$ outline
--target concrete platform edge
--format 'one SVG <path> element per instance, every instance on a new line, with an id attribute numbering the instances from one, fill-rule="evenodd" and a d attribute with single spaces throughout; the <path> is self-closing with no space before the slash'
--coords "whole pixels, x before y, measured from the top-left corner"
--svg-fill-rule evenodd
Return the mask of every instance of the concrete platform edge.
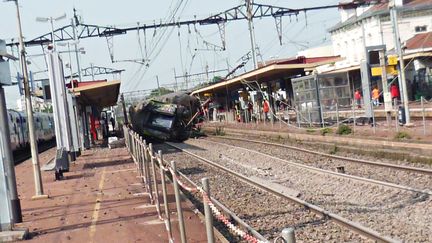
<path id="1" fill-rule="evenodd" d="M 26 240 L 28 237 L 29 233 L 28 229 L 15 229 L 11 231 L 6 231 L 0 232 L 0 242 L 12 242 Z"/>

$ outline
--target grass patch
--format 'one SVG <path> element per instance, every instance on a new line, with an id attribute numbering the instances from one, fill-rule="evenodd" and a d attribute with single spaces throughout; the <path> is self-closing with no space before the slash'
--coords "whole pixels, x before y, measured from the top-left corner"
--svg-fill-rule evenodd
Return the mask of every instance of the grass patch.
<path id="1" fill-rule="evenodd" d="M 395 139 L 402 140 L 411 139 L 411 136 L 406 132 L 402 131 L 397 133 L 396 132 Z"/>
<path id="2" fill-rule="evenodd" d="M 336 154 L 339 150 L 338 146 L 334 145 L 329 152 L 329 154 L 333 155 Z"/>
<path id="3" fill-rule="evenodd" d="M 321 135 L 324 136 L 327 134 L 329 134 L 333 133 L 333 130 L 330 128 L 324 128 L 320 130 Z"/>
<path id="4" fill-rule="evenodd" d="M 223 127 L 216 127 L 215 134 L 217 136 L 225 136 L 226 134 Z"/>
<path id="5" fill-rule="evenodd" d="M 307 129 L 306 132 L 309 133 L 315 133 L 316 131 L 316 129 Z"/>
<path id="6" fill-rule="evenodd" d="M 341 124 L 338 128 L 336 132 L 339 135 L 348 135 L 352 133 L 352 131 L 351 127 L 345 124 Z"/>

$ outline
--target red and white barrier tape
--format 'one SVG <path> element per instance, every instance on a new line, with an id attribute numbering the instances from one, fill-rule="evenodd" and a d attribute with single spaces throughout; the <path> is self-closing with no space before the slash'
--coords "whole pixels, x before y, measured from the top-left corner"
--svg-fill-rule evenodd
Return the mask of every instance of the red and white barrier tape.
<path id="1" fill-rule="evenodd" d="M 266 243 L 266 241 L 262 241 L 253 236 L 231 223 L 219 210 L 212 202 L 205 191 L 203 189 L 199 188 L 198 188 L 203 196 L 204 200 L 205 203 L 209 204 L 211 210 L 216 219 L 220 221 L 225 224 L 227 228 L 231 230 L 234 233 L 242 238 L 248 242 L 255 243 Z"/>
<path id="2" fill-rule="evenodd" d="M 179 179 L 179 178 L 171 167 L 170 166 L 169 170 L 173 177 L 178 183 L 182 188 L 189 192 L 197 192 L 198 190 L 197 188 L 193 188 L 188 186 Z"/>

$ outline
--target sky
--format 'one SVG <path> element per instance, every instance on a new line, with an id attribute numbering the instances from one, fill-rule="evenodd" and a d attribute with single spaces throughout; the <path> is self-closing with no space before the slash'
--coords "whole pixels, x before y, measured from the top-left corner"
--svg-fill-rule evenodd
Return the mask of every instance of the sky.
<path id="1" fill-rule="evenodd" d="M 116 36 L 113 40 L 114 61 L 149 58 L 149 66 L 131 62 L 111 62 L 106 38 L 90 38 L 80 40 L 79 47 L 84 48 L 86 53 L 80 55 L 81 69 L 92 65 L 126 70 L 121 75 L 121 92 L 127 93 L 133 91 L 153 89 L 157 87 L 156 75 L 162 86 L 175 83 L 174 70 L 178 77 L 186 72 L 190 74 L 235 67 L 242 56 L 251 50 L 247 20 L 228 22 L 225 27 L 226 43 L 226 51 L 216 51 L 204 42 L 218 46 L 222 44 L 217 25 L 172 27 L 172 28 L 141 31 L 128 31 L 126 35 Z M 37 17 L 56 17 L 66 14 L 67 18 L 54 23 L 54 27 L 58 28 L 70 23 L 75 8 L 85 24 L 124 28 L 168 20 L 175 6 L 180 6 L 175 16 L 175 20 L 190 20 L 204 18 L 244 3 L 240 0 L 223 1 L 205 0 L 165 0 L 153 1 L 131 0 L 120 1 L 104 0 L 20 0 L 19 4 L 21 14 L 24 37 L 29 40 L 50 32 L 50 24 L 35 21 Z M 296 56 L 298 51 L 311 47 L 331 44 L 327 29 L 341 20 L 337 9 L 304 12 L 295 17 L 284 17 L 282 21 L 283 27 L 283 44 L 280 46 L 274 18 L 254 19 L 256 43 L 260 53 L 257 61 Z M 18 35 L 15 3 L 0 1 L 0 39 L 5 39 L 8 43 L 13 37 L 16 41 Z M 289 8 L 300 8 L 336 4 L 339 0 L 310 0 L 306 1 L 284 0 L 263 0 L 254 2 Z M 40 46 L 26 48 L 30 63 L 29 70 L 37 72 L 36 79 L 47 78 L 45 62 L 42 56 L 37 56 L 43 52 Z M 15 108 L 19 94 L 16 85 L 5 88 L 8 108 Z M 69 56 L 66 52 L 62 57 L 65 63 L 72 62 L 72 70 L 77 70 L 75 57 L 69 60 Z M 11 64 L 11 73 L 15 74 L 20 67 L 17 61 Z M 253 66 L 252 60 L 240 72 L 251 70 Z M 112 75 L 95 77 L 99 79 L 114 79 Z M 67 51 L 67 46 L 58 46 L 58 51 Z M 227 72 L 221 72 L 216 75 L 225 76 Z M 17 56 L 17 50 L 8 50 Z M 65 70 L 67 76 L 70 70 Z M 90 80 L 91 76 L 83 79 Z"/>

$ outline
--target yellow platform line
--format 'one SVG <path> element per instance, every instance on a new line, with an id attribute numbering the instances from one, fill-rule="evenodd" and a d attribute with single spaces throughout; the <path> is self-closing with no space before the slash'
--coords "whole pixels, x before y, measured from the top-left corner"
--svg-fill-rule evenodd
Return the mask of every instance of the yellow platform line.
<path id="1" fill-rule="evenodd" d="M 103 193 L 99 193 L 97 197 L 95 206 L 93 212 L 92 216 L 92 220 L 90 228 L 89 237 L 90 235 L 90 242 L 93 242 L 93 238 L 96 232 L 96 224 L 98 220 L 99 212 L 101 206 L 102 194 Z M 98 190 L 99 188 L 99 192 L 102 192 L 104 185 L 105 175 L 106 173 L 105 168 L 102 172 L 101 178 L 100 180 Z"/>

